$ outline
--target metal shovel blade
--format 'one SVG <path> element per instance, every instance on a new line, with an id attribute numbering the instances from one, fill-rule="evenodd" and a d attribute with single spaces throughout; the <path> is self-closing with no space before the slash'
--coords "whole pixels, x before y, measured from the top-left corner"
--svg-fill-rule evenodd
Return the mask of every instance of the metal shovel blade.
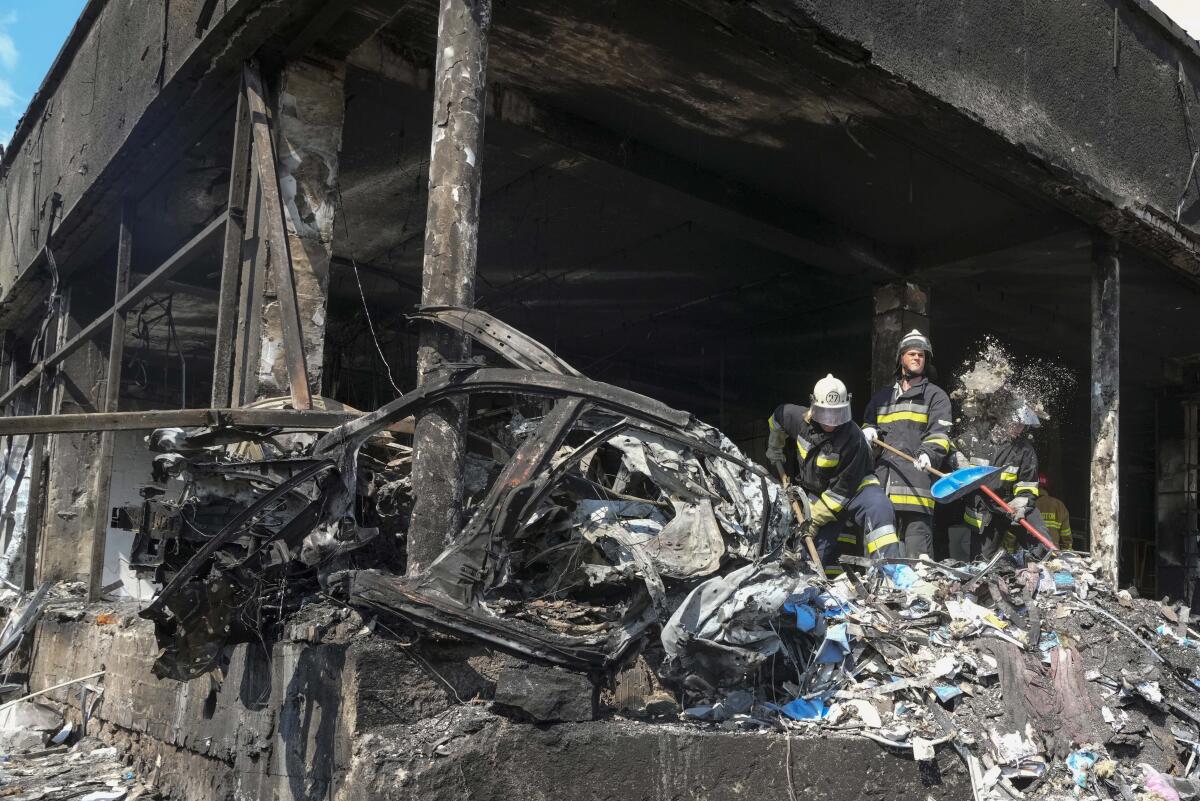
<path id="1" fill-rule="evenodd" d="M 951 502 L 964 496 L 984 485 L 992 486 L 992 477 L 998 477 L 1001 468 L 993 466 L 971 466 L 954 471 L 935 482 L 932 487 L 932 494 L 935 500 L 941 503 Z"/>

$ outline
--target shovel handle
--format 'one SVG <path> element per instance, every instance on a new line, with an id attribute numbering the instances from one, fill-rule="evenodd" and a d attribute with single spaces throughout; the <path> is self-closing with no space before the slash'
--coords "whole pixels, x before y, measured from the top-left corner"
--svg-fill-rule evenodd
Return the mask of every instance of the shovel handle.
<path id="1" fill-rule="evenodd" d="M 916 458 L 876 438 L 875 444 L 883 449 L 903 458 L 911 463 L 916 464 Z M 928 467 L 927 471 L 939 477 L 946 477 L 947 474 L 932 467 Z"/>
<path id="2" fill-rule="evenodd" d="M 1042 534 L 1031 524 L 1023 518 L 1018 521 L 1022 527 L 1052 553 L 1056 552 L 1060 549 Z M 979 487 L 990 499 L 1001 507 L 1001 509 L 1011 515 L 1013 511 L 1012 507 L 998 496 L 990 487 L 984 486 Z"/>
<path id="3" fill-rule="evenodd" d="M 1026 531 L 1052 552 L 1060 550 L 1023 517 L 1019 522 Z M 1014 509 L 989 487 L 980 485 L 979 489 L 1008 514 L 1012 514 Z M 882 448 L 915 464 L 917 459 L 908 454 L 877 439 L 876 443 Z M 947 474 L 930 467 L 928 471 L 940 477 L 945 477 Z"/>
<path id="4" fill-rule="evenodd" d="M 802 537 L 807 547 L 807 551 L 810 561 L 820 575 L 824 575 L 824 569 L 820 558 L 811 537 Z M 794 515 L 798 522 L 803 522 L 805 518 L 803 511 L 798 502 L 794 499 L 789 499 Z M 777 471 L 784 490 L 786 491 L 790 483 L 786 473 L 782 468 L 777 467 Z"/>

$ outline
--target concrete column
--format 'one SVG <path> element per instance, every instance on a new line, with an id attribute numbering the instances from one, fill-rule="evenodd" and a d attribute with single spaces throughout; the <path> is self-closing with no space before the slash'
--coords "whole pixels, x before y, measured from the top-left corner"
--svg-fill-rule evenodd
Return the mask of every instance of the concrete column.
<path id="1" fill-rule="evenodd" d="M 422 283 L 422 304 L 473 305 L 484 126 L 488 29 L 491 15 L 491 0 L 444 0 L 440 7 L 434 85 L 432 141 Z M 446 402 L 430 407 L 416 419 L 412 473 L 415 499 L 408 536 L 408 570 L 411 575 L 428 565 L 441 550 L 446 539 L 459 531 L 463 487 L 465 405 Z M 418 345 L 418 383 L 422 383 L 445 362 L 463 362 L 471 351 L 468 337 L 423 322 Z"/>
<path id="2" fill-rule="evenodd" d="M 895 282 L 877 287 L 874 294 L 874 310 L 872 336 L 871 392 L 895 383 L 896 348 L 902 336 L 914 328 L 920 329 L 924 334 L 929 335 L 928 300 L 926 291 L 914 283 L 904 282 Z"/>
<path id="3" fill-rule="evenodd" d="M 57 434 L 49 437 L 48 460 L 45 482 L 45 504 L 41 513 L 43 521 L 38 544 L 37 580 L 88 582 L 93 541 L 88 534 L 94 529 L 97 516 L 107 517 L 109 509 L 99 507 L 93 490 L 99 465 L 101 435 L 97 432 L 75 434 Z M 104 396 L 107 367 L 107 343 L 91 341 L 65 359 L 60 366 L 58 397 L 44 413 L 80 413 L 96 411 L 95 400 Z M 58 341 L 63 343 L 110 304 L 113 290 L 110 276 L 99 270 L 94 276 L 82 277 L 71 289 L 68 310 Z M 28 530 L 34 530 L 37 521 L 30 520 Z M 64 391 L 68 382 L 75 391 Z"/>
<path id="4" fill-rule="evenodd" d="M 1119 252 L 1116 240 L 1106 235 L 1097 235 L 1093 247 L 1091 348 L 1091 381 L 1090 385 L 1092 449 L 1090 479 L 1090 535 L 1092 552 L 1102 565 L 1105 574 L 1115 587 L 1118 581 L 1119 557 L 1119 341 L 1120 319 L 1119 278 Z"/>
<path id="5" fill-rule="evenodd" d="M 321 393 L 328 286 L 337 199 L 338 164 L 344 116 L 344 62 L 328 63 L 305 59 L 289 62 L 281 73 L 277 104 L 273 112 L 278 176 L 307 365 L 310 391 L 315 396 Z M 273 278 L 268 274 L 262 316 L 261 350 L 257 366 L 257 398 L 290 394 L 277 292 Z"/>

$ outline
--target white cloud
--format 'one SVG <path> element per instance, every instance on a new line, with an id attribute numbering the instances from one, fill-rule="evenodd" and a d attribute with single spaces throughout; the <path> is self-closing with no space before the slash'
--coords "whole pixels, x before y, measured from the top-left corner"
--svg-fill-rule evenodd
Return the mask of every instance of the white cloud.
<path id="1" fill-rule="evenodd" d="M 19 52 L 12 37 L 6 32 L 0 31 L 0 62 L 6 70 L 11 71 L 16 68 L 19 58 Z"/>
<path id="2" fill-rule="evenodd" d="M 16 69 L 19 59 L 19 51 L 8 29 L 17 22 L 18 17 L 16 11 L 10 11 L 0 16 L 0 66 L 10 72 Z"/>
<path id="3" fill-rule="evenodd" d="M 0 78 L 0 109 L 7 110 L 15 109 L 20 99 L 10 82 L 6 79 Z"/>

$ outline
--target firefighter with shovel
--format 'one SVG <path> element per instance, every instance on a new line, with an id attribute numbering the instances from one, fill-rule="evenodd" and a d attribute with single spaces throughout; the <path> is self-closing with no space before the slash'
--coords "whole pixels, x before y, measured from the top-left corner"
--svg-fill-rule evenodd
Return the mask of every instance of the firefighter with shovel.
<path id="1" fill-rule="evenodd" d="M 769 419 L 767 458 L 787 484 L 784 447 L 793 440 L 798 461 L 794 482 L 803 493 L 811 510 L 800 526 L 800 536 L 811 539 L 827 576 L 835 576 L 843 572 L 837 561 L 840 545 L 858 544 L 854 529 L 861 531 L 868 555 L 874 558 L 900 556 L 900 547 L 895 528 L 892 506 L 873 472 L 873 459 L 870 449 L 859 428 L 851 422 L 850 396 L 844 383 L 830 374 L 816 383 L 808 407 L 792 404 L 778 406 Z"/>

